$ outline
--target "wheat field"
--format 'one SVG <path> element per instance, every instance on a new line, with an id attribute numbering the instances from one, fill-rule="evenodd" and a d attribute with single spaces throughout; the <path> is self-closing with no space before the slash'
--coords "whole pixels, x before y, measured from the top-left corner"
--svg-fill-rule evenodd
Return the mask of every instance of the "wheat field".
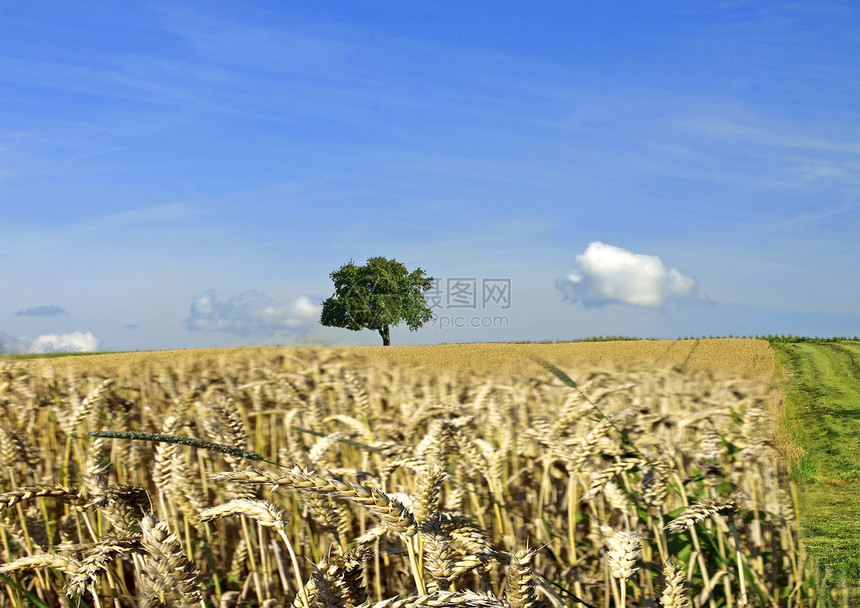
<path id="1" fill-rule="evenodd" d="M 786 452 L 779 436 L 780 400 L 773 377 L 773 357 L 765 341 L 728 339 L 557 344 L 488 344 L 421 347 L 271 348 L 136 353 L 0 363 L 0 581 L 4 582 L 0 606 L 215 607 L 261 606 L 398 608 L 431 607 L 813 606 L 816 598 L 799 540 L 792 494 L 784 484 Z"/>

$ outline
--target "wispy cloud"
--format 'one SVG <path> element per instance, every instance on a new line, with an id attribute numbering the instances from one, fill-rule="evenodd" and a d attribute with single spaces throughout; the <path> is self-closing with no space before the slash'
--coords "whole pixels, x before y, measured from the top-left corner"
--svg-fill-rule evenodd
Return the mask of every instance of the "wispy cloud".
<path id="1" fill-rule="evenodd" d="M 823 184 L 833 186 L 841 184 L 854 187 L 860 182 L 860 163 L 851 160 L 798 158 L 789 160 L 785 163 L 781 178 L 764 180 L 757 187 L 788 187 L 793 188 L 818 184 Z"/>
<path id="2" fill-rule="evenodd" d="M 97 220 L 98 227 L 103 229 L 124 228 L 135 225 L 153 222 L 170 221 L 194 217 L 200 213 L 191 203 L 178 202 L 165 204 L 148 206 L 124 212 L 109 214 Z"/>
<path id="3" fill-rule="evenodd" d="M 860 181 L 858 175 L 860 148 L 855 130 L 846 130 L 844 120 L 824 114 L 814 119 L 797 117 L 769 116 L 753 105 L 736 102 L 718 102 L 702 99 L 693 111 L 679 110 L 676 116 L 666 120 L 666 130 L 674 140 L 670 145 L 683 145 L 688 151 L 683 157 L 666 149 L 661 151 L 667 160 L 675 160 L 674 165 L 688 176 L 696 175 L 690 169 L 709 173 L 723 183 L 731 182 L 759 191 L 763 189 L 797 189 L 826 188 L 840 191 L 853 190 Z M 732 163 L 738 159 L 743 161 L 739 168 Z M 690 153 L 695 154 L 695 163 L 691 166 Z"/>
<path id="4" fill-rule="evenodd" d="M 65 227 L 57 228 L 56 238 L 79 239 L 97 232 L 106 235 L 115 235 L 127 230 L 140 226 L 151 226 L 155 224 L 171 223 L 200 216 L 201 212 L 195 203 L 185 202 L 175 202 L 141 207 L 127 211 L 97 215 L 83 220 L 76 221 Z"/>
<path id="5" fill-rule="evenodd" d="M 18 85 L 44 87 L 52 90 L 86 94 L 96 96 L 102 100 L 120 100 L 139 103 L 143 96 L 147 101 L 179 106 L 200 101 L 200 96 L 189 91 L 187 86 L 192 68 L 184 62 L 162 62 L 131 56 L 113 57 L 96 65 L 82 65 L 66 62 L 43 60 L 22 59 L 6 56 L 4 60 L 4 80 Z"/>
<path id="6" fill-rule="evenodd" d="M 38 306 L 23 310 L 18 311 L 14 314 L 17 316 L 48 316 L 69 315 L 68 311 L 62 307 L 57 305 L 48 305 L 46 306 Z"/>
<path id="7" fill-rule="evenodd" d="M 777 222 L 763 228 L 772 229 L 803 225 L 812 223 L 838 215 L 856 208 L 857 204 L 846 204 L 838 207 L 819 212 L 805 212 L 786 220 Z M 855 224 L 860 221 L 859 219 Z"/>
<path id="8" fill-rule="evenodd" d="M 187 8 L 171 6 L 161 8 L 165 29 L 180 37 L 193 47 L 199 57 L 222 64 L 259 69 L 261 65 L 276 66 L 281 71 L 287 73 L 299 71 L 316 74 L 329 70 L 354 53 L 355 47 L 347 41 L 349 31 L 332 25 L 322 26 L 306 23 L 291 27 L 284 23 L 276 24 L 269 19 L 272 15 L 259 15 L 257 20 L 243 23 L 233 18 Z"/>
<path id="9" fill-rule="evenodd" d="M 577 255 L 576 260 L 579 268 L 556 280 L 556 288 L 564 294 L 564 299 L 588 307 L 597 307 L 609 304 L 620 304 L 644 307 L 660 307 L 673 300 L 693 299 L 699 297 L 696 280 L 684 275 L 674 268 L 667 268 L 659 257 L 633 253 L 618 247 L 598 242 L 591 242 L 583 254 Z"/>
<path id="10" fill-rule="evenodd" d="M 720 121 L 704 122 L 684 120 L 679 124 L 690 131 L 727 139 L 765 146 L 834 152 L 844 152 L 854 154 L 860 153 L 860 144 L 853 141 L 849 141 L 816 137 L 809 137 L 792 133 L 791 130 L 781 132 L 774 129 L 728 121 Z"/>
<path id="11" fill-rule="evenodd" d="M 214 289 L 210 289 L 192 299 L 189 317 L 185 321 L 185 328 L 190 331 L 210 331 L 230 333 L 245 336 L 270 336 L 278 332 L 308 328 L 318 322 L 323 308 L 306 297 L 299 297 L 289 305 L 279 304 L 263 292 L 252 290 L 223 298 Z"/>

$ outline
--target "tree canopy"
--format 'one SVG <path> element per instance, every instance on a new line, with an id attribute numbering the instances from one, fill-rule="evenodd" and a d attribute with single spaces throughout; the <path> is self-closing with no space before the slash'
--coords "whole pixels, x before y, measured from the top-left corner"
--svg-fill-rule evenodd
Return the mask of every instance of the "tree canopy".
<path id="1" fill-rule="evenodd" d="M 433 313 L 427 306 L 422 293 L 432 287 L 434 278 L 425 276 L 421 267 L 409 274 L 405 266 L 393 259 L 389 260 L 383 257 L 368 258 L 366 266 L 357 266 L 351 261 L 330 275 L 334 283 L 336 294 L 324 302 L 320 321 L 322 325 L 337 327 L 353 330 L 374 329 L 378 331 L 383 340 L 383 346 L 390 346 L 389 327 L 405 320 L 411 331 L 415 331 L 431 318 Z"/>

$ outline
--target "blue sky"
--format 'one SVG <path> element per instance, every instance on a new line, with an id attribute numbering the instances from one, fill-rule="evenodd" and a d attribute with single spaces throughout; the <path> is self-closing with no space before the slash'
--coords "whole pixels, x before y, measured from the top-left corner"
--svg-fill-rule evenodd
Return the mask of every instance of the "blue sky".
<path id="1" fill-rule="evenodd" d="M 7 350 L 136 350 L 282 344 L 378 345 L 378 333 L 320 326 L 321 302 L 335 294 L 329 272 L 382 255 L 440 280 L 435 321 L 412 333 L 404 323 L 391 329 L 392 345 L 582 338 L 599 335 L 654 337 L 778 333 L 826 336 L 860 334 L 860 5 L 856 2 L 483 2 L 97 3 L 85 12 L 67 2 L 19 3 L 0 1 L 0 332 Z"/>

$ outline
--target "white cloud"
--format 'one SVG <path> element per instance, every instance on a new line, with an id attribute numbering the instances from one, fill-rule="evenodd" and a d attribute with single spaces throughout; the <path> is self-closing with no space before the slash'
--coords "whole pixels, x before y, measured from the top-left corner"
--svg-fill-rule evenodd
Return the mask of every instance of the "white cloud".
<path id="1" fill-rule="evenodd" d="M 23 342 L 29 342 L 27 349 L 27 353 L 36 353 L 41 354 L 45 353 L 68 352 L 95 352 L 99 350 L 101 341 L 90 332 L 74 332 L 65 334 L 49 334 L 41 335 L 32 340 L 25 338 L 19 339 Z"/>
<path id="2" fill-rule="evenodd" d="M 618 247 L 598 242 L 591 242 L 583 254 L 576 257 L 579 268 L 556 280 L 556 288 L 563 293 L 566 301 L 580 303 L 586 307 L 599 306 L 614 303 L 645 307 L 659 307 L 672 300 L 699 298 L 696 280 L 684 275 L 674 268 L 667 268 L 658 257 L 633 253 Z"/>
<path id="3" fill-rule="evenodd" d="M 214 289 L 210 289 L 193 298 L 189 317 L 185 321 L 185 327 L 190 331 L 200 330 L 225 332 L 243 335 L 273 335 L 275 332 L 306 327 L 316 323 L 320 318 L 322 307 L 306 297 L 299 297 L 289 305 L 278 304 L 263 292 L 251 291 L 235 294 L 227 298 L 221 298 Z"/>

